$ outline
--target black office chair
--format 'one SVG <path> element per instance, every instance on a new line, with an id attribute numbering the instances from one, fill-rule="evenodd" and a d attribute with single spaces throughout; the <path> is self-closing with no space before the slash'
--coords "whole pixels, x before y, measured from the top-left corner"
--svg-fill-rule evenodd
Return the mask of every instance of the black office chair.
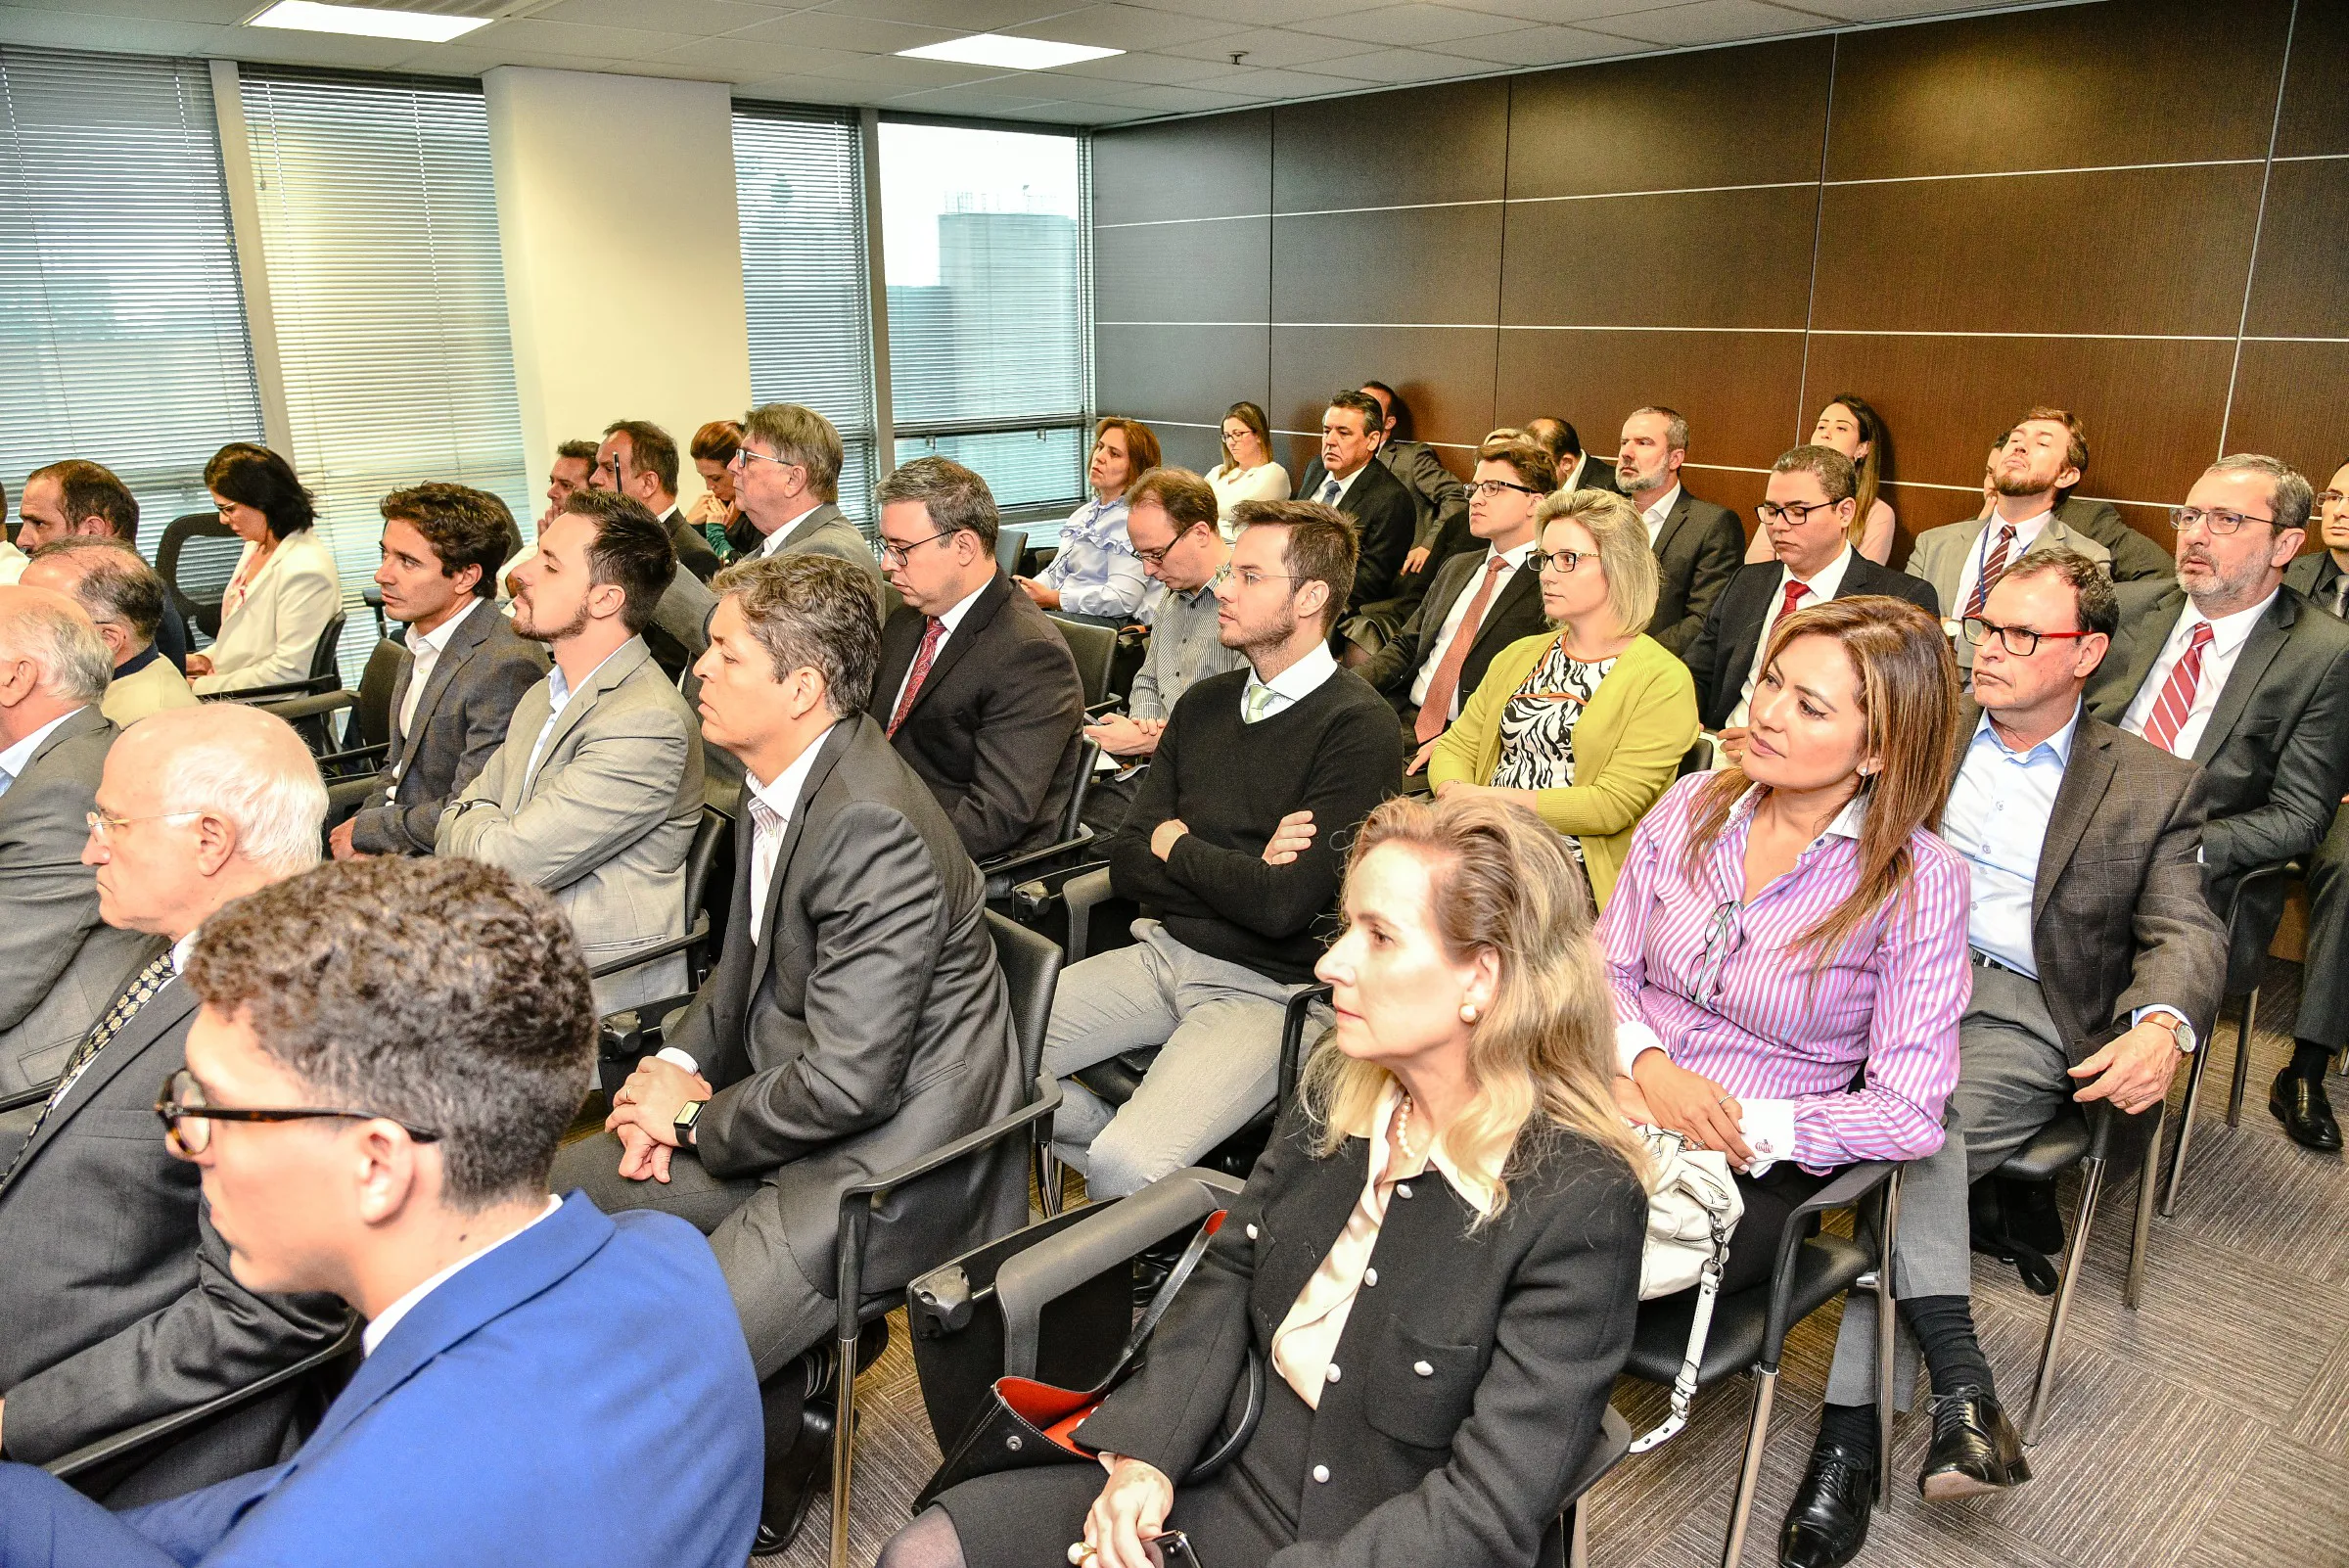
<path id="1" fill-rule="evenodd" d="M 1022 529 L 998 528 L 995 546 L 995 557 L 999 571 L 1007 576 L 1019 575 L 1029 530 Z"/>
<path id="2" fill-rule="evenodd" d="M 605 1016 L 599 1028 L 599 1084 L 608 1088 L 622 1082 L 643 1056 L 657 1052 L 667 1024 L 688 1005 L 717 960 L 731 904 L 734 858 L 734 817 L 713 805 L 705 804 L 685 863 L 685 906 L 691 920 L 685 934 L 591 969 L 590 979 L 600 980 L 682 953 L 687 955 L 688 990 L 675 995 Z"/>
<path id="3" fill-rule="evenodd" d="M 1063 957 L 1058 945 L 991 909 L 985 914 L 1008 990 L 1021 1056 L 1023 1082 L 1034 1082 L 1040 1074 L 1042 1052 Z M 1032 1152 L 1034 1172 L 1040 1190 L 1049 1154 L 1049 1138 L 1039 1141 Z M 1057 1188 L 1046 1202 L 1047 1213 L 1059 1209 Z"/>
<path id="4" fill-rule="evenodd" d="M 325 694 L 341 689 L 340 645 L 347 617 L 339 609 L 324 625 L 314 645 L 308 674 L 299 679 L 207 694 L 203 700 L 262 704 L 289 697 Z"/>
<path id="5" fill-rule="evenodd" d="M 1080 861 L 1099 858 L 1092 829 L 1081 819 L 1100 752 L 1098 744 L 1086 738 L 1079 743 L 1075 776 L 1051 843 L 1033 850 L 1006 854 L 981 863 L 990 902 L 1010 899 L 1017 884 L 1046 872 L 1064 869 Z"/>
<path id="6" fill-rule="evenodd" d="M 357 692 L 342 688 L 253 704 L 293 723 L 307 736 L 313 728 L 321 732 L 327 748 L 316 760 L 332 793 L 340 783 L 372 777 L 381 767 L 388 753 L 392 727 L 393 698 L 401 673 L 413 657 L 400 641 L 385 638 L 372 649 Z M 340 735 L 335 732 L 332 715 L 345 714 Z"/>
<path id="7" fill-rule="evenodd" d="M 178 517 L 166 526 L 158 546 L 155 564 L 184 621 L 192 629 L 201 629 L 208 639 L 218 637 L 222 603 L 244 546 L 244 540 L 220 520 L 216 510 Z"/>
<path id="8" fill-rule="evenodd" d="M 2211 1041 L 2206 1041 L 2192 1054 L 2187 1089 L 2170 1157 L 2168 1176 L 2159 1211 L 2163 1218 L 2172 1217 L 2183 1178 L 2203 1079 L 2211 1052 Z M 2254 963 L 2250 989 L 2244 999 L 2235 1039 L 2235 1055 L 2227 1119 L 2230 1128 L 2237 1126 L 2249 1069 L 2249 1043 L 2255 1030 L 2260 991 L 2259 964 Z M 2296 861 L 2280 861 L 2254 867 L 2242 874 L 2231 894 L 2225 917 L 2227 951 L 2232 964 L 2246 892 L 2253 887 L 2293 874 L 2298 869 Z"/>
<path id="9" fill-rule="evenodd" d="M 1109 699 L 1113 668 L 1117 658 L 1119 637 L 1117 629 L 1109 625 L 1077 621 L 1058 615 L 1047 615 L 1067 642 L 1080 673 L 1085 708 L 1091 709 Z"/>

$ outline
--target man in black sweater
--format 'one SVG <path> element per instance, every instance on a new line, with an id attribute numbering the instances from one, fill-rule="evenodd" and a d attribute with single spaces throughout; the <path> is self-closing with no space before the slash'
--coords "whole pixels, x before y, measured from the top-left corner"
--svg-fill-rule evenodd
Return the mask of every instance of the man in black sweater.
<path id="1" fill-rule="evenodd" d="M 1219 592 L 1219 639 L 1246 656 L 1249 666 L 1197 682 L 1175 705 L 1130 815 L 1109 846 L 1114 892 L 1142 905 L 1135 945 L 1090 957 L 1062 973 L 1044 1049 L 1044 1069 L 1063 1080 L 1068 1099 L 1056 1122 L 1056 1152 L 1082 1171 L 1094 1197 L 1123 1195 L 1198 1159 L 1269 1104 L 1275 1088 L 1283 1015 L 1291 993 L 1313 979 L 1354 830 L 1376 804 L 1401 788 L 1402 746 L 1392 710 L 1364 680 L 1337 667 L 1326 640 L 1352 586 L 1358 555 L 1353 527 L 1331 508 L 1307 501 L 1243 503 L 1233 514 L 1242 530 Z M 1128 1050 L 1164 1045 L 1134 1098 L 1114 1111 L 1068 1076 Z"/>

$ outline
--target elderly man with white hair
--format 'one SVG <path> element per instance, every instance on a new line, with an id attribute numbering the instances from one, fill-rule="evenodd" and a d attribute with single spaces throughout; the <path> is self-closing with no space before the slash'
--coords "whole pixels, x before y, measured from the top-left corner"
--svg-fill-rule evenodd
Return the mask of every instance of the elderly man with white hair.
<path id="1" fill-rule="evenodd" d="M 72 599 L 52 590 L 0 585 L 0 1096 L 52 1080 L 139 960 L 140 940 L 103 925 L 91 873 L 77 859 L 102 765 L 118 731 L 100 710 L 114 669 L 109 650 L 87 615 Z"/>
<path id="2" fill-rule="evenodd" d="M 199 1002 L 178 976 L 204 923 L 232 901 L 318 863 L 327 796 L 310 754 L 287 722 L 251 707 L 223 703 L 155 715 L 124 731 L 107 759 L 78 854 L 109 928 L 141 945 L 136 969 L 63 1064 L 63 1078 L 16 1135 L 0 1137 L 0 1444 L 11 1458 L 36 1463 L 251 1384 L 311 1353 L 341 1330 L 345 1313 L 333 1297 L 257 1297 L 235 1282 L 230 1262 L 239 1240 L 212 1227 L 196 1166 L 172 1156 L 152 1118 L 160 1087 L 185 1066 L 185 1041 Z M 291 1386 L 142 1454 L 129 1473 L 108 1478 L 102 1500 L 116 1508 L 169 1498 L 273 1462 L 293 1448 L 301 1390 Z M 215 1137 L 300 1140 L 308 1124 L 223 1123 Z"/>

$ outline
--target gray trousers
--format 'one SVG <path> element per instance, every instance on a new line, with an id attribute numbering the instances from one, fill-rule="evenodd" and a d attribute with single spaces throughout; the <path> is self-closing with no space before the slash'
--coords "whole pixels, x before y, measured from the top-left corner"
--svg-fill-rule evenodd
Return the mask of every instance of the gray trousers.
<path id="1" fill-rule="evenodd" d="M 2310 918 L 2303 970 L 2303 988 L 2294 1037 L 2324 1045 L 2337 1054 L 2349 1040 L 2349 806 L 2339 809 L 2326 839 L 2307 862 Z"/>
<path id="2" fill-rule="evenodd" d="M 1043 1050 L 1043 1071 L 1062 1082 L 1066 1097 L 1055 1121 L 1055 1154 L 1083 1173 L 1093 1196 L 1123 1196 L 1198 1160 L 1271 1103 L 1277 1086 L 1280 1038 L 1288 999 L 1299 988 L 1189 948 L 1150 919 L 1133 924 L 1137 945 L 1088 957 L 1061 974 Z M 1073 1073 L 1129 1050 L 1164 1046 L 1131 1101 L 1114 1109 L 1069 1078 Z M 1326 1028 L 1332 1015 L 1316 1007 L 1313 1031 Z"/>
<path id="3" fill-rule="evenodd" d="M 709 1238 L 740 1315 L 758 1376 L 763 1382 L 805 1351 L 830 1339 L 838 1323 L 835 1301 L 812 1283 L 789 1245 L 774 1186 L 760 1178 L 716 1178 L 686 1148 L 673 1151 L 669 1182 L 628 1180 L 617 1173 L 622 1147 L 615 1133 L 602 1132 L 559 1150 L 549 1184 L 558 1195 L 579 1187 L 606 1214 L 634 1209 L 656 1210 L 684 1218 Z"/>
<path id="4" fill-rule="evenodd" d="M 2067 1075 L 2069 1059 L 2037 982 L 2007 971 L 1975 965 L 1971 1002 L 1960 1024 L 1960 1077 L 1949 1100 L 1944 1146 L 1933 1155 L 1904 1166 L 1893 1277 L 1896 1298 L 1970 1295 L 1970 1182 L 1992 1171 L 2053 1118 L 2078 1086 Z M 1846 1306 L 1825 1394 L 1829 1404 L 1865 1405 L 1874 1400 L 1875 1313 L 1863 1307 Z M 1898 1324 L 1895 1396 L 1905 1409 L 1912 1392 L 1917 1352 L 1905 1321 Z"/>

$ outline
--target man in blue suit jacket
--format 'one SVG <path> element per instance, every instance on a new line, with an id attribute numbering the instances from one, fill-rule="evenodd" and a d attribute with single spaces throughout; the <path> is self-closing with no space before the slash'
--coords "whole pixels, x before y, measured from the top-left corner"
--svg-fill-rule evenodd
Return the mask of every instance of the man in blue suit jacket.
<path id="1" fill-rule="evenodd" d="M 204 1003 L 161 1110 L 176 1153 L 195 1162 L 238 1281 L 253 1291 L 333 1290 L 368 1319 L 365 1361 L 292 1461 L 115 1516 L 33 1467 L 0 1464 L 0 1568 L 205 1568 L 319 1563 L 379 1568 L 523 1561 L 633 1568 L 739 1568 L 749 1554 L 760 1503 L 762 1433 L 754 1374 L 732 1301 L 706 1241 L 681 1219 L 646 1212 L 607 1218 L 580 1194 L 559 1203 L 544 1188 L 555 1148 L 590 1078 L 594 1006 L 576 939 L 547 897 L 478 861 L 372 858 L 332 864 L 253 895 L 207 922 L 184 977 Z"/>

